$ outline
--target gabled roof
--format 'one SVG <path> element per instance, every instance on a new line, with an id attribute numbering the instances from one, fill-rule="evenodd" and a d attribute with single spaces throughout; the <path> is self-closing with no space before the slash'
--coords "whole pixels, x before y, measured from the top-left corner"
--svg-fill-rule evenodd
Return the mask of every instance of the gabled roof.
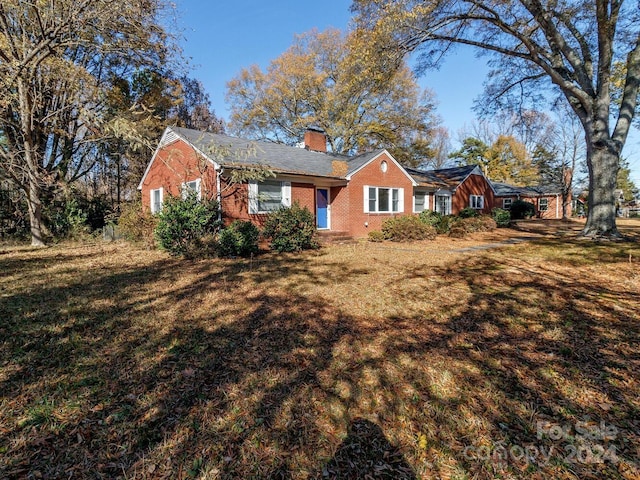
<path id="1" fill-rule="evenodd" d="M 181 139 L 192 146 L 197 152 L 216 166 L 231 168 L 241 166 L 264 166 L 280 174 L 290 174 L 348 180 L 358 171 L 384 153 L 403 171 L 410 181 L 415 182 L 402 166 L 384 148 L 352 157 L 331 153 L 314 151 L 266 141 L 250 140 L 219 134 L 198 131 L 180 127 L 167 127 L 157 149 L 148 165 L 138 188 L 142 188 L 146 176 L 159 150 L 163 147 Z"/>
<path id="2" fill-rule="evenodd" d="M 264 141 L 248 140 L 230 136 L 199 131 L 178 127 L 169 127 L 173 132 L 196 148 L 210 160 L 217 164 L 228 167 L 239 165 L 247 166 L 254 165 L 264 165 L 280 173 L 287 173 L 317 176 L 336 177 L 341 176 L 335 174 L 332 161 L 348 162 L 348 157 L 328 153 L 312 151 L 302 148 Z"/>
<path id="3" fill-rule="evenodd" d="M 416 182 L 424 186 L 432 186 L 438 188 L 446 188 L 454 190 L 468 178 L 471 174 L 476 174 L 484 177 L 483 173 L 479 166 L 475 165 L 467 165 L 458 167 L 429 170 L 425 170 L 407 169 Z M 490 186 L 492 182 L 488 182 Z"/>
<path id="4" fill-rule="evenodd" d="M 443 181 L 452 188 L 456 188 L 461 184 L 472 174 L 484 175 L 478 165 L 466 165 L 457 167 L 432 170 L 431 173 Z"/>

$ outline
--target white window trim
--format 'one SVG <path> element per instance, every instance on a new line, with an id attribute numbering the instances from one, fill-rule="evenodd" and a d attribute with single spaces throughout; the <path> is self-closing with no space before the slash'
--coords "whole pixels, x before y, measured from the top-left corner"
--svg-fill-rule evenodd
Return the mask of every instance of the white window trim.
<path id="1" fill-rule="evenodd" d="M 420 190 L 414 190 L 413 201 L 413 213 L 420 213 L 425 210 L 429 210 L 430 199 L 430 195 L 428 191 Z M 420 211 L 419 212 L 416 208 L 416 198 L 418 194 L 423 196 L 424 198 L 424 209 Z"/>
<path id="2" fill-rule="evenodd" d="M 163 187 L 161 187 L 157 189 L 151 189 L 150 192 L 150 209 L 152 214 L 154 214 L 159 213 L 162 209 L 164 197 L 163 192 Z M 154 193 L 156 192 L 159 191 L 160 193 L 160 208 L 156 210 L 155 208 L 154 197 Z"/>
<path id="3" fill-rule="evenodd" d="M 469 207 L 473 209 L 480 210 L 484 209 L 484 196 L 482 195 L 470 195 L 469 202 Z M 476 201 L 479 201 L 479 205 L 473 205 L 478 202 Z"/>
<path id="4" fill-rule="evenodd" d="M 377 186 L 363 185 L 364 213 L 381 214 L 391 214 L 404 213 L 404 188 L 394 187 Z M 390 195 L 389 199 L 390 203 L 390 211 L 379 211 L 378 199 L 379 195 L 378 193 L 380 189 L 385 189 L 390 190 Z M 375 202 L 376 208 L 372 212 L 369 207 L 369 191 L 370 187 L 376 189 L 376 195 Z M 398 210 L 392 210 L 393 201 L 392 200 L 394 190 L 398 191 Z"/>
<path id="5" fill-rule="evenodd" d="M 259 211 L 259 182 L 254 180 L 248 182 L 248 214 L 268 214 L 272 211 Z M 281 188 L 282 206 L 287 208 L 291 206 L 292 202 L 291 193 L 291 182 L 281 181 L 280 180 Z M 278 180 L 274 181 L 278 183 Z"/>
<path id="6" fill-rule="evenodd" d="M 538 210 L 541 211 L 548 211 L 549 207 L 549 202 L 548 198 L 540 198 L 538 202 Z M 545 201 L 546 203 L 543 210 L 541 201 Z"/>
<path id="7" fill-rule="evenodd" d="M 443 215 L 449 215 L 451 214 L 452 206 L 452 197 L 450 193 L 446 192 L 436 192 L 434 195 L 434 206 L 433 211 L 437 211 L 438 204 L 437 199 L 437 197 L 446 197 L 447 199 L 447 205 L 446 212 L 437 212 L 442 214 Z"/>
<path id="8" fill-rule="evenodd" d="M 502 204 L 502 208 L 505 209 L 509 209 L 511 206 L 513 202 L 513 199 L 509 198 L 504 198 Z M 506 202 L 509 202 L 508 207 L 506 203 Z"/>
<path id="9" fill-rule="evenodd" d="M 189 189 L 188 184 L 194 182 L 196 183 L 195 191 L 197 192 L 197 196 L 198 200 L 202 200 L 201 182 L 201 178 L 197 178 L 197 179 L 187 181 L 182 183 L 181 186 L 182 198 L 185 199 L 187 195 Z"/>

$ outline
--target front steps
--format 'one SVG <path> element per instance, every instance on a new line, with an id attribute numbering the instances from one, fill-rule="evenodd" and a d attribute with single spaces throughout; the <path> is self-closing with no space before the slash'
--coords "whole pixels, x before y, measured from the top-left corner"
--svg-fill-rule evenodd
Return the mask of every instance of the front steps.
<path id="1" fill-rule="evenodd" d="M 349 233 L 344 231 L 318 230 L 317 233 L 317 238 L 320 244 L 324 245 L 331 244 L 337 244 L 350 243 L 354 241 L 353 237 L 349 235 Z"/>

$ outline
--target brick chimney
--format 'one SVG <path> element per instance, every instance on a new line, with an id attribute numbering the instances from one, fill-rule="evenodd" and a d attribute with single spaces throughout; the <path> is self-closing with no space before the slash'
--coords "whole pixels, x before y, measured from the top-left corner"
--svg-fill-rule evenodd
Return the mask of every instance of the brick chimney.
<path id="1" fill-rule="evenodd" d="M 309 126 L 305 132 L 304 137 L 304 147 L 308 150 L 320 152 L 327 152 L 326 142 L 327 143 L 325 131 L 319 127 L 315 126 Z"/>

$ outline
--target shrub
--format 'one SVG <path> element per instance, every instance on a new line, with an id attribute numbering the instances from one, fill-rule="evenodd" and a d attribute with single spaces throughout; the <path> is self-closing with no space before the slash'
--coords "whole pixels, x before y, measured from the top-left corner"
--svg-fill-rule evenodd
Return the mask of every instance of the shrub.
<path id="1" fill-rule="evenodd" d="M 492 211 L 492 216 L 496 223 L 498 227 L 509 227 L 511 219 L 511 214 L 508 210 L 500 208 L 494 208 Z"/>
<path id="2" fill-rule="evenodd" d="M 236 220 L 228 227 L 220 231 L 218 238 L 218 243 L 217 248 L 220 256 L 239 256 L 244 257 L 249 256 L 258 252 L 258 242 L 260 233 L 258 229 L 253 223 L 246 221 Z"/>
<path id="3" fill-rule="evenodd" d="M 457 217 L 450 215 L 445 215 L 440 218 L 439 222 L 435 226 L 436 230 L 438 234 L 448 234 L 452 226 L 459 220 Z"/>
<path id="4" fill-rule="evenodd" d="M 372 231 L 368 232 L 368 240 L 372 242 L 382 242 L 384 239 L 384 234 L 380 231 L 374 230 L 376 231 Z"/>
<path id="5" fill-rule="evenodd" d="M 129 241 L 143 243 L 148 249 L 155 248 L 155 242 L 154 231 L 157 225 L 157 217 L 153 216 L 149 211 L 144 210 L 141 201 L 136 201 L 122 206 L 120 216 L 118 219 L 118 225 L 120 233 Z"/>
<path id="6" fill-rule="evenodd" d="M 425 210 L 419 213 L 419 219 L 424 223 L 428 225 L 434 226 L 434 227 L 438 225 L 442 218 L 441 214 L 437 212 L 429 210 Z"/>
<path id="7" fill-rule="evenodd" d="M 478 231 L 485 231 L 483 232 L 491 231 L 495 230 L 498 226 L 496 221 L 491 216 L 487 215 L 483 215 L 479 217 L 478 217 L 480 221 L 480 230 Z"/>
<path id="8" fill-rule="evenodd" d="M 204 236 L 215 232 L 219 227 L 217 201 L 200 201 L 195 193 L 191 193 L 186 198 L 170 197 L 165 201 L 162 211 L 158 215 L 158 223 L 155 229 L 155 236 L 160 246 L 172 255 L 194 256 L 198 254 L 202 244 L 201 240 Z"/>
<path id="9" fill-rule="evenodd" d="M 478 217 L 480 214 L 477 210 L 470 207 L 468 207 L 463 209 L 459 212 L 458 217 L 463 219 L 465 218 L 469 218 Z"/>
<path id="10" fill-rule="evenodd" d="M 532 203 L 521 200 L 516 200 L 512 202 L 510 209 L 511 218 L 515 220 L 515 219 L 519 219 L 532 218 L 535 214 L 535 207 Z"/>
<path id="11" fill-rule="evenodd" d="M 306 207 L 302 208 L 296 201 L 291 207 L 284 207 L 270 214 L 265 223 L 263 236 L 270 239 L 270 247 L 279 253 L 299 251 L 306 249 L 318 248 L 318 244 L 315 238 L 316 229 L 314 216 Z"/>
<path id="12" fill-rule="evenodd" d="M 490 216 L 484 216 L 463 218 L 453 224 L 450 229 L 449 234 L 450 237 L 458 238 L 462 238 L 471 233 L 491 231 L 496 228 L 496 223 Z"/>
<path id="13" fill-rule="evenodd" d="M 435 228 L 422 222 L 419 217 L 410 215 L 391 218 L 385 221 L 382 226 L 382 232 L 385 239 L 395 241 L 404 241 L 430 239 L 435 238 L 436 234 Z"/>

